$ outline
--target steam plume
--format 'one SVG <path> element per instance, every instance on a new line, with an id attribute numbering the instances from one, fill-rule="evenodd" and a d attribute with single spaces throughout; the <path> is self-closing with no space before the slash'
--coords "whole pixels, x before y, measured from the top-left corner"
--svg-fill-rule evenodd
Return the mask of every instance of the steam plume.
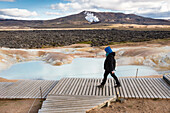
<path id="1" fill-rule="evenodd" d="M 86 16 L 85 19 L 90 22 L 99 22 L 99 20 L 97 16 L 94 16 L 94 14 L 89 12 L 88 12 L 83 13 L 87 15 Z"/>

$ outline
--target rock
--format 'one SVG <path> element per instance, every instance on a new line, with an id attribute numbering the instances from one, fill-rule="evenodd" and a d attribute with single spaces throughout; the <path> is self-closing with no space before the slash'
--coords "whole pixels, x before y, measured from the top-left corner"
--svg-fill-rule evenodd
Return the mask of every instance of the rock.
<path id="1" fill-rule="evenodd" d="M 146 41 L 154 39 L 165 39 L 170 37 L 170 31 L 139 31 L 117 30 L 113 29 L 111 30 L 70 30 L 50 31 L 45 31 L 45 32 L 40 30 L 36 31 L 1 31 L 0 34 L 0 47 L 19 48 L 42 48 L 47 47 L 62 46 L 66 46 L 77 43 L 87 42 L 91 42 L 91 46 L 101 46 L 111 44 L 114 42 L 118 42 L 116 43 L 129 41 L 132 42 L 137 42 Z M 73 45 L 73 47 L 77 47 L 80 45 Z M 84 45 L 84 47 L 88 47 L 90 45 Z"/>
<path id="2" fill-rule="evenodd" d="M 125 103 L 127 101 L 123 98 L 120 98 L 116 100 L 121 103 Z"/>

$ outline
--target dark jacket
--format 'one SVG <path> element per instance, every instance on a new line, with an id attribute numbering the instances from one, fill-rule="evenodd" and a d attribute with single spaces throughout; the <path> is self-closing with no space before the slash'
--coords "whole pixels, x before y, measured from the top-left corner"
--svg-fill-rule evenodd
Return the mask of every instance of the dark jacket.
<path id="1" fill-rule="evenodd" d="M 105 71 L 110 71 L 110 72 L 114 70 L 115 70 L 116 62 L 115 58 L 114 60 L 115 52 L 113 52 L 109 54 L 106 58 L 104 63 L 104 67 Z"/>

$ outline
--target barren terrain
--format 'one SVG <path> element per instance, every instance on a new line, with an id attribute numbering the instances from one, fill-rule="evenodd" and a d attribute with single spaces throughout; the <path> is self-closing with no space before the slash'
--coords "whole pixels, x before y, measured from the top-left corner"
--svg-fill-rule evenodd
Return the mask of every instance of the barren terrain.
<path id="1" fill-rule="evenodd" d="M 169 113 L 170 111 L 170 105 L 169 107 L 170 100 L 156 99 L 125 99 L 127 100 L 123 103 L 118 102 L 112 103 L 111 104 L 109 107 L 103 107 L 105 108 L 91 110 L 89 113 Z"/>
<path id="2" fill-rule="evenodd" d="M 38 113 L 38 111 L 41 107 L 42 101 L 39 99 L 36 100 L 31 110 L 30 109 L 34 101 L 34 99 L 20 99 L 22 100 L 18 99 L 15 99 L 11 100 L 0 100 L 0 112 L 3 113 L 28 113 L 29 110 L 31 111 L 29 113 Z"/>
<path id="3" fill-rule="evenodd" d="M 77 43 L 90 44 L 92 45 L 90 46 L 97 46 L 112 45 L 118 43 L 136 42 L 151 41 L 149 40 L 160 39 L 166 39 L 170 38 L 170 31 L 140 31 L 122 30 L 110 29 L 104 30 L 100 29 L 102 30 L 54 30 L 48 31 L 50 30 L 42 31 L 37 30 L 33 31 L 0 31 L 0 47 L 17 48 L 42 48 L 51 47 L 66 46 Z"/>
<path id="4" fill-rule="evenodd" d="M 142 31 L 152 31 L 150 30 L 159 31 L 170 31 L 170 25 L 146 25 L 130 24 L 107 24 L 103 25 L 92 25 L 88 27 L 87 25 L 87 27 L 77 28 L 33 28 L 27 27 L 11 26 L 0 26 L 0 31 L 26 31 L 41 30 L 39 31 L 44 30 L 95 30 L 100 29 L 98 30 L 103 29 L 111 29 L 115 28 L 113 29 L 124 30 L 134 30 L 139 31 L 137 30 Z"/>

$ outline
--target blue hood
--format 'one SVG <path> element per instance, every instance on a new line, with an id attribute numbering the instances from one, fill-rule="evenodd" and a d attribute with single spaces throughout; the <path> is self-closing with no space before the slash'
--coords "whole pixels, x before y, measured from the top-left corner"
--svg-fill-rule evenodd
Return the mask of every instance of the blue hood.
<path id="1" fill-rule="evenodd" d="M 105 48 L 105 51 L 110 54 L 111 53 L 113 52 L 111 48 L 109 47 L 111 46 L 109 46 Z"/>

